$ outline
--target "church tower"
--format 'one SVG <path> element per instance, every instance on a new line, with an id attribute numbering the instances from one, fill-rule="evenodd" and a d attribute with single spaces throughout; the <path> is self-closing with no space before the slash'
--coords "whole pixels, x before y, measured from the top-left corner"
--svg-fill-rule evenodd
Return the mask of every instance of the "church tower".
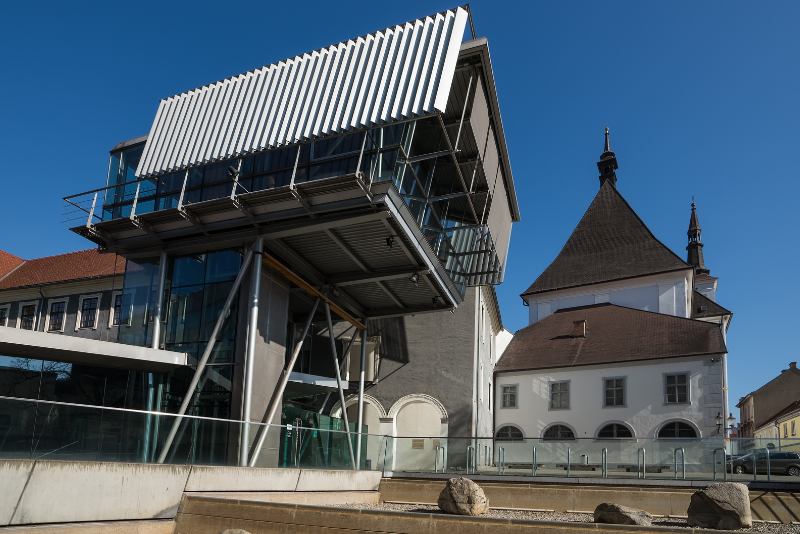
<path id="1" fill-rule="evenodd" d="M 689 228 L 687 233 L 688 237 L 688 244 L 686 248 L 688 252 L 687 257 L 687 263 L 695 268 L 697 274 L 707 275 L 711 272 L 704 267 L 703 250 L 703 244 L 701 240 L 701 230 L 696 211 L 696 204 L 692 201 L 691 208 L 691 212 Z"/>
<path id="2" fill-rule="evenodd" d="M 616 187 L 617 178 L 616 177 L 615 170 L 619 168 L 614 152 L 610 151 L 609 133 L 609 129 L 605 128 L 605 143 L 604 150 L 597 165 L 600 174 L 599 178 L 601 187 L 608 180 L 612 186 Z"/>

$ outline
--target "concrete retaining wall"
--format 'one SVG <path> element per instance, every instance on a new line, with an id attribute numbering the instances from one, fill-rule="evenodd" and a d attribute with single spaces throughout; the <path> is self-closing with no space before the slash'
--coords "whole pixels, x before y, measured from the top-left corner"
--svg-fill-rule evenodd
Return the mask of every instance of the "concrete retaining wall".
<path id="1" fill-rule="evenodd" d="M 492 507 L 553 510 L 557 512 L 574 511 L 592 511 L 602 502 L 612 502 L 644 510 L 659 515 L 685 516 L 695 488 L 637 486 L 626 485 L 610 486 L 574 485 L 484 482 L 479 481 Z M 752 515 L 754 519 L 777 521 L 788 524 L 800 521 L 800 499 L 796 493 L 755 490 L 751 489 L 750 494 Z M 383 478 L 380 488 L 381 501 L 424 503 L 435 504 L 445 484 L 445 480 L 405 479 L 395 479 Z"/>
<path id="2" fill-rule="evenodd" d="M 7 460 L 0 462 L 0 526 L 56 523 L 143 520 L 175 517 L 184 492 L 213 492 L 220 494 L 227 492 L 301 493 L 306 492 L 346 492 L 336 498 L 317 501 L 312 497 L 293 497 L 294 502 L 340 502 L 347 494 L 357 501 L 354 491 L 377 492 L 381 478 L 381 472 L 366 472 L 289 469 L 271 469 L 94 462 Z M 376 495 L 366 499 L 377 500 Z"/>
<path id="3" fill-rule="evenodd" d="M 119 521 L 109 522 L 74 523 L 16 526 L 0 528 L 0 532 L 4 534 L 173 534 L 175 526 L 174 520 L 164 520 Z"/>
<path id="4" fill-rule="evenodd" d="M 555 531 L 567 534 L 591 531 L 606 534 L 630 534 L 634 532 L 650 532 L 684 534 L 708 532 L 700 529 L 657 527 L 640 527 L 587 523 L 544 522 L 435 514 L 381 511 L 230 500 L 187 496 L 176 519 L 175 534 L 216 534 L 225 529 L 244 529 L 253 534 L 339 534 L 424 532 L 430 534 L 485 534 L 489 532 L 502 532 L 506 534 L 551 534 Z"/>

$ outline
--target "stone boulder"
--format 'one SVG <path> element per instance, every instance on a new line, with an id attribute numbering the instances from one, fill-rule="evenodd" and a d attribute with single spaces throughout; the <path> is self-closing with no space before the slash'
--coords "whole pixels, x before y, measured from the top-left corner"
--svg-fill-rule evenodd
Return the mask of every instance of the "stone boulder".
<path id="1" fill-rule="evenodd" d="M 602 503 L 595 508 L 594 515 L 594 523 L 604 523 L 626 525 L 630 525 L 651 526 L 652 520 L 652 515 L 648 512 L 612 503 Z"/>
<path id="2" fill-rule="evenodd" d="M 722 530 L 733 530 L 752 527 L 752 520 L 748 487 L 742 484 L 730 482 L 724 482 L 711 485 L 694 493 L 691 498 L 690 505 L 687 511 L 688 521 L 688 527 L 710 528 Z"/>
<path id="3" fill-rule="evenodd" d="M 482 489 L 474 481 L 462 477 L 449 479 L 445 487 L 440 494 L 438 501 L 439 508 L 445 512 L 462 515 L 475 516 L 485 513 L 489 508 L 489 502 Z"/>

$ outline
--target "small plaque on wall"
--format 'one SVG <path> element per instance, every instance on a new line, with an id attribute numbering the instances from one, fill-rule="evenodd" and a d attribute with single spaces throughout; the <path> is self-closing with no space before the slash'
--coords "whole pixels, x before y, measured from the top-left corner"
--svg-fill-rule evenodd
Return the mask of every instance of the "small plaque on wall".
<path id="1" fill-rule="evenodd" d="M 422 450 L 426 447 L 424 447 L 425 440 L 423 439 L 412 439 L 411 448 L 414 449 L 418 450 Z"/>

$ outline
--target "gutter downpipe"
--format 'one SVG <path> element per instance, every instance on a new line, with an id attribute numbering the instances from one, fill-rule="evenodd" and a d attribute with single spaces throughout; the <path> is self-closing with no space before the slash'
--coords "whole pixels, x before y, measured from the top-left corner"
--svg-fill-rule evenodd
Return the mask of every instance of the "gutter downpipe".
<path id="1" fill-rule="evenodd" d="M 240 286 L 245 273 L 253 257 L 253 252 L 251 248 L 247 253 L 229 294 L 226 301 L 223 306 L 214 328 L 211 334 L 207 345 L 199 362 L 191 382 L 187 390 L 186 394 L 157 460 L 157 463 L 163 464 L 188 406 L 195 394 L 195 390 L 216 342 L 218 334 Z"/>
<path id="2" fill-rule="evenodd" d="M 242 418 L 243 422 L 241 436 L 239 465 L 247 468 L 249 453 L 251 412 L 255 352 L 259 310 L 259 303 L 262 261 L 260 257 L 263 252 L 263 239 L 259 235 L 253 245 L 253 253 L 255 257 L 252 267 L 252 274 L 249 323 L 247 343 L 245 367 L 244 402 Z"/>
<path id="3" fill-rule="evenodd" d="M 360 366 L 359 383 L 358 400 L 357 437 L 356 465 L 355 469 L 360 469 L 362 434 L 364 399 L 365 365 L 366 355 L 367 331 L 366 328 L 361 332 L 361 351 Z"/>
<path id="4" fill-rule="evenodd" d="M 334 363 L 340 402 L 342 407 L 342 417 L 345 427 L 350 458 L 353 469 L 356 470 L 358 465 L 354 457 L 352 440 L 350 434 L 349 424 L 346 409 L 344 392 L 342 384 L 340 366 L 338 360 L 335 341 L 332 328 L 332 323 L 329 304 L 325 302 L 325 310 L 331 343 L 331 347 Z M 355 337 L 355 332 L 343 356 L 343 364 L 346 359 L 353 344 Z"/>
<path id="5" fill-rule="evenodd" d="M 319 303 L 322 297 L 317 297 L 314 302 L 311 308 L 306 322 L 299 340 L 296 345 L 290 361 L 285 369 L 281 378 L 274 392 L 267 411 L 260 427 L 256 446 L 253 449 L 250 460 L 250 467 L 255 467 L 257 460 L 266 438 L 270 424 L 279 406 L 282 402 L 282 397 L 292 371 L 303 345 Z"/>
<path id="6" fill-rule="evenodd" d="M 726 353 L 722 355 L 722 377 L 723 409 L 723 424 L 724 432 L 723 431 L 724 445 L 727 447 L 730 435 L 727 420 L 728 416 L 724 415 L 725 413 L 729 413 L 728 395 L 727 372 L 727 355 Z"/>
<path id="7" fill-rule="evenodd" d="M 167 252 L 161 252 L 159 263 L 159 275 L 157 292 L 154 307 L 153 326 L 151 348 L 157 350 L 160 348 L 160 339 L 161 319 L 163 311 L 162 309 L 165 287 L 167 264 Z"/>

